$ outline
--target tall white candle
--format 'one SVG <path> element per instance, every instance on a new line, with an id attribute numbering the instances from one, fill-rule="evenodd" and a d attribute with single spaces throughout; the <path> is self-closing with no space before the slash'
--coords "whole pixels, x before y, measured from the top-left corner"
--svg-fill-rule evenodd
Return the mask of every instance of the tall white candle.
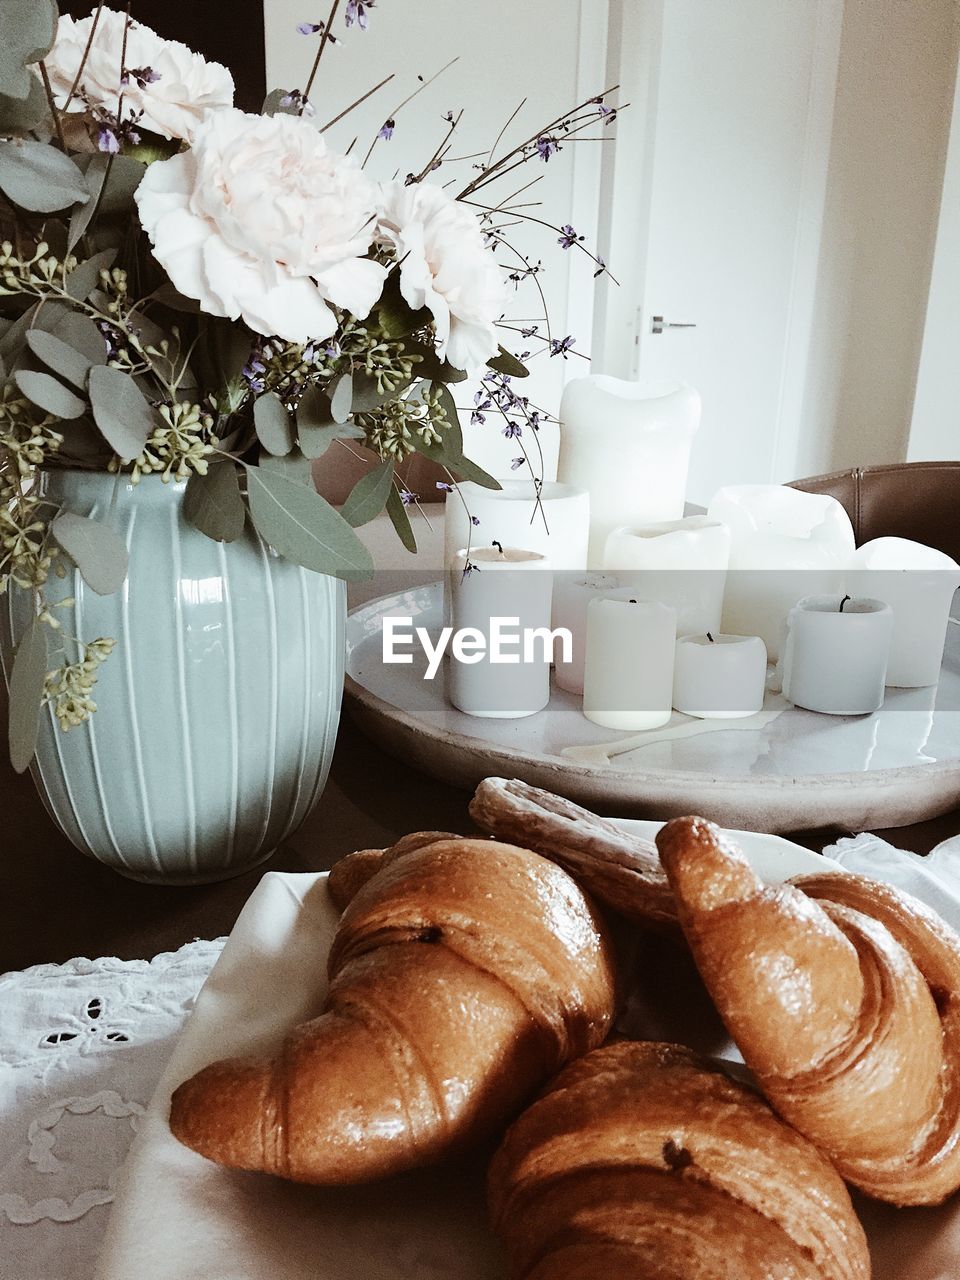
<path id="1" fill-rule="evenodd" d="M 771 661 L 779 656 L 782 627 L 788 612 L 803 596 L 841 591 L 844 572 L 854 551 L 854 534 L 848 515 L 840 503 L 826 495 L 810 494 L 783 486 L 749 485 L 720 489 L 708 507 L 709 517 L 727 525 L 731 533 L 731 549 L 723 609 L 723 630 L 730 634 L 758 635 L 764 640 Z"/>
<path id="2" fill-rule="evenodd" d="M 538 553 L 513 547 L 471 549 L 468 563 L 475 567 L 464 573 L 468 561 L 465 549 L 459 553 L 448 573 L 452 636 L 447 673 L 447 696 L 454 706 L 469 715 L 494 718 L 518 718 L 537 713 L 549 702 L 550 654 L 542 642 L 525 652 L 523 636 L 538 628 L 550 632 L 552 577 L 547 558 Z M 498 662 L 490 650 L 499 643 L 506 659 Z M 506 638 L 516 635 L 521 638 L 515 645 Z"/>
<path id="3" fill-rule="evenodd" d="M 491 490 L 472 482 L 460 483 L 458 492 L 448 493 L 445 504 L 444 551 L 445 566 L 450 566 L 459 550 L 469 544 L 489 546 L 494 539 L 504 546 L 524 547 L 547 556 L 555 570 L 581 571 L 586 568 L 590 504 L 588 492 L 569 484 L 546 482 L 541 486 L 538 501 L 537 488 L 532 480 L 501 480 L 501 490 Z M 471 526 L 471 516 L 479 522 Z"/>
<path id="4" fill-rule="evenodd" d="M 555 665 L 555 679 L 558 686 L 571 693 L 582 694 L 583 690 L 588 605 L 591 600 L 616 592 L 620 584 L 619 579 L 611 574 L 592 573 L 582 574 L 555 574 L 553 597 L 553 623 L 555 628 L 565 628 L 570 632 L 572 641 L 572 656 L 569 663 L 558 656 Z"/>
<path id="5" fill-rule="evenodd" d="M 741 718 L 756 714 L 763 708 L 767 663 L 766 649 L 761 638 L 710 633 L 684 636 L 677 641 L 674 683 L 673 706 L 683 714 L 706 719 Z"/>
<path id="6" fill-rule="evenodd" d="M 588 489 L 591 501 L 591 525 L 588 567 L 602 569 L 605 544 L 610 531 L 618 527 L 679 518 L 683 513 L 691 443 L 700 421 L 700 397 L 696 391 L 681 384 L 624 381 L 598 374 L 569 381 L 562 394 L 558 480 Z"/>
<path id="7" fill-rule="evenodd" d="M 877 597 L 892 606 L 894 616 L 893 637 L 887 674 L 887 685 L 899 687 L 919 687 L 938 684 L 949 615 L 954 594 L 960 583 L 960 566 L 950 557 L 932 548 L 902 538 L 884 537 L 865 544 L 854 553 L 852 569 L 847 580 L 849 590 Z"/>
<path id="8" fill-rule="evenodd" d="M 657 602 L 641 602 L 621 591 L 611 596 L 595 599 L 588 605 L 583 712 L 592 722 L 611 729 L 637 731 L 656 728 L 668 722 L 671 716 L 676 634 L 676 610 Z"/>
<path id="9" fill-rule="evenodd" d="M 605 546 L 604 568 L 620 573 L 624 586 L 634 589 L 640 598 L 657 600 L 677 608 L 679 635 L 720 631 L 725 581 L 730 551 L 730 532 L 726 526 L 705 516 L 695 516 L 679 520 L 617 529 L 610 533 Z"/>
<path id="10" fill-rule="evenodd" d="M 829 595 L 809 597 L 800 601 L 791 609 L 787 619 L 785 644 L 780 666 L 783 695 L 796 705 L 814 711 L 838 715 L 860 715 L 875 712 L 883 703 L 886 672 L 893 627 L 893 616 L 890 607 L 880 600 Z"/>

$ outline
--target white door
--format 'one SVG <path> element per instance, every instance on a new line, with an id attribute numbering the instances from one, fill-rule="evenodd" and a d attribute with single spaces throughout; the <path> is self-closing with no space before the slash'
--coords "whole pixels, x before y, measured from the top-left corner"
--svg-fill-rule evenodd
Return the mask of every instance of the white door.
<path id="1" fill-rule="evenodd" d="M 815 286 L 839 48 L 842 0 L 624 0 L 620 15 L 620 60 L 636 115 L 622 114 L 615 175 L 605 193 L 618 203 L 611 229 L 611 266 L 628 261 L 622 290 L 608 290 L 606 330 L 599 333 L 603 366 L 623 376 L 678 379 L 700 390 L 704 414 L 691 461 L 689 499 L 705 503 L 720 484 L 792 480 Z M 643 212 L 631 222 L 622 215 L 626 206 Z"/>

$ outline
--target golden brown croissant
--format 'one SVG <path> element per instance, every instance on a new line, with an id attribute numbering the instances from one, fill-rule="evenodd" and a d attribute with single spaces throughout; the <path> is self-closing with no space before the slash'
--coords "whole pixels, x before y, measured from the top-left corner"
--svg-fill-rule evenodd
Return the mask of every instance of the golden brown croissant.
<path id="1" fill-rule="evenodd" d="M 794 884 L 766 888 L 739 851 L 710 824 L 694 817 L 671 821 L 658 836 L 661 857 L 678 902 L 680 920 L 700 972 L 730 1032 L 774 1108 L 830 1157 L 843 1177 L 873 1196 L 897 1204 L 937 1204 L 960 1187 L 960 941 L 933 912 L 907 895 L 863 877 L 839 872 L 798 878 Z"/>
<path id="2" fill-rule="evenodd" d="M 509 1130 L 489 1169 L 488 1187 L 493 1226 L 505 1241 L 514 1280 L 764 1280 L 867 1280 L 870 1266 L 864 1235 L 841 1179 L 811 1143 L 777 1118 L 761 1098 L 680 1046 L 650 1042 L 621 1042 L 608 1045 L 569 1065 Z"/>
<path id="3" fill-rule="evenodd" d="M 499 838 L 510 840 L 534 850 L 556 862 L 576 878 L 595 899 L 632 921 L 676 928 L 676 907 L 654 844 L 636 836 L 568 800 L 515 779 L 487 778 L 479 785 L 469 807 L 470 815 L 479 828 Z"/>
<path id="4" fill-rule="evenodd" d="M 601 1043 L 614 1014 L 614 978 L 609 947 L 598 918 L 577 885 L 559 868 L 530 851 L 483 840 L 443 839 L 425 844 L 412 840 L 356 893 L 341 919 L 329 958 L 330 990 L 322 1015 L 291 1030 L 276 1057 L 216 1062 L 182 1085 L 173 1095 L 170 1126 L 180 1141 L 219 1163 L 327 1185 L 365 1181 L 431 1162 L 494 1133 L 511 1118 L 540 1084 L 567 1061 Z"/>

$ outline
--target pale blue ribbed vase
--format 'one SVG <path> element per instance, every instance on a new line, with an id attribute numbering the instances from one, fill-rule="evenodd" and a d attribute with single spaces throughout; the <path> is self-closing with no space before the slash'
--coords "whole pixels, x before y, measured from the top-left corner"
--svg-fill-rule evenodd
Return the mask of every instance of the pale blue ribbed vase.
<path id="1" fill-rule="evenodd" d="M 114 596 L 97 596 L 75 572 L 62 581 L 51 576 L 47 599 L 76 596 L 75 609 L 57 610 L 66 630 L 88 641 L 103 635 L 118 641 L 93 690 L 98 709 L 88 724 L 63 733 L 50 709 L 43 712 L 33 777 L 52 819 L 79 850 L 134 879 L 169 884 L 201 883 L 237 875 L 265 859 L 303 821 L 321 794 L 332 759 L 343 685 L 345 584 L 282 560 L 248 529 L 234 544 L 215 543 L 188 525 L 181 512 L 186 486 L 147 476 L 137 486 L 104 472 L 50 471 L 41 480 L 44 496 L 76 513 L 104 519 L 124 537 L 131 555 L 127 582 Z M 27 593 L 13 589 L 0 602 L 0 653 L 6 673 L 31 609 Z"/>

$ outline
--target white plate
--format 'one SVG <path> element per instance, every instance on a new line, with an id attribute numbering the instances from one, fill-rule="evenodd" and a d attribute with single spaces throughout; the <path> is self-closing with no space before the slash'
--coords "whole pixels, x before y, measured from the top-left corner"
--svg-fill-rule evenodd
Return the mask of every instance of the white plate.
<path id="1" fill-rule="evenodd" d="M 404 616 L 434 632 L 443 622 L 440 583 L 386 596 L 351 611 L 347 624 L 347 706 L 364 731 L 385 750 L 454 785 L 472 789 L 486 776 L 518 777 L 593 807 L 643 817 L 699 812 L 725 826 L 780 832 L 832 824 L 859 831 L 908 824 L 948 811 L 960 804 L 960 627 L 951 626 L 940 689 L 888 690 L 884 707 L 872 717 L 831 717 L 790 707 L 769 721 L 702 722 L 675 715 L 666 738 L 661 730 L 646 736 L 629 751 L 617 752 L 626 735 L 599 728 L 582 717 L 578 699 L 556 688 L 545 711 L 518 721 L 481 719 L 463 715 L 445 700 L 443 679 L 424 680 L 425 661 L 415 648 L 413 665 L 384 665 L 380 657 L 383 617 Z M 609 756 L 596 749 L 603 743 L 610 748 Z"/>
<path id="2" fill-rule="evenodd" d="M 742 849 L 752 867 L 767 883 L 776 884 L 800 875 L 822 872 L 826 870 L 844 872 L 845 868 L 783 837 L 753 831 L 727 830 L 726 834 L 733 838 Z M 644 820 L 613 818 L 614 824 L 639 837 L 653 841 L 664 823 Z"/>

